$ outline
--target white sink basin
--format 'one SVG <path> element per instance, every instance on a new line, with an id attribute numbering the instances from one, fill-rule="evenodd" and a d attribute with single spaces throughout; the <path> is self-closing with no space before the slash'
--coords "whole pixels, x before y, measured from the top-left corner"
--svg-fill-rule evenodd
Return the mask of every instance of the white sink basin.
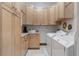
<path id="1" fill-rule="evenodd" d="M 61 29 L 60 31 L 58 31 L 55 33 L 47 33 L 47 37 L 48 36 L 52 39 L 56 41 L 62 45 L 67 48 L 73 45 L 74 43 L 74 36 L 73 32 L 72 32 L 67 35 L 67 33 L 62 31 Z"/>
<path id="2" fill-rule="evenodd" d="M 67 39 L 71 39 L 70 38 L 63 36 L 56 36 L 52 38 L 52 39 L 56 41 L 62 45 L 67 48 L 73 45 L 74 43 L 74 42 Z"/>

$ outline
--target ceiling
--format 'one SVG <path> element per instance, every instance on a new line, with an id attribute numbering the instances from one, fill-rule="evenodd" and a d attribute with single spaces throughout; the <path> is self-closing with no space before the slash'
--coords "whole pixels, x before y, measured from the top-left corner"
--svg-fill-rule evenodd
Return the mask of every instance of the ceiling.
<path id="1" fill-rule="evenodd" d="M 57 3 L 58 2 L 29 2 L 26 4 L 30 4 L 34 7 L 37 8 L 46 8 L 51 6 Z"/>

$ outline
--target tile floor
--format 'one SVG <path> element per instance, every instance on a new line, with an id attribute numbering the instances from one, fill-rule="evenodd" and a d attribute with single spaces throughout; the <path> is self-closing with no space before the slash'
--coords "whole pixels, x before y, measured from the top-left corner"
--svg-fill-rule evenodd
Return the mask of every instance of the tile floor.
<path id="1" fill-rule="evenodd" d="M 35 49 L 31 50 L 33 49 L 29 50 L 28 51 L 26 55 L 27 56 L 48 56 L 48 54 L 46 50 L 46 46 L 40 46 L 40 49 Z"/>

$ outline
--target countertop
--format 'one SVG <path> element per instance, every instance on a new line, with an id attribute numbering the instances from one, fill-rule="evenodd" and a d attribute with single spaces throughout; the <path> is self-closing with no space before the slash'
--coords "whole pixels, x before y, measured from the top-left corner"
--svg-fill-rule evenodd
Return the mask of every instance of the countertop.
<path id="1" fill-rule="evenodd" d="M 33 33 L 29 32 L 27 33 L 21 33 L 21 37 L 24 37 L 30 34 L 39 34 L 39 32 L 35 32 Z"/>

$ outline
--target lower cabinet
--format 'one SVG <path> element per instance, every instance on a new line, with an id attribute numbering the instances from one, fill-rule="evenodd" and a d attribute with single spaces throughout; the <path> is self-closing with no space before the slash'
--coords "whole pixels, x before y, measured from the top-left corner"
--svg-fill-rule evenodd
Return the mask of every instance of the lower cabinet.
<path id="1" fill-rule="evenodd" d="M 19 17 L 15 16 L 15 22 L 13 23 L 15 23 L 14 27 L 15 25 L 14 32 L 15 30 L 14 35 L 15 36 L 14 43 L 14 55 L 19 56 L 21 55 L 21 48 L 20 50 L 21 44 L 20 45 L 21 41 L 20 35 L 21 37 L 20 33 L 21 29 L 20 31 L 20 23 L 21 25 L 20 18 Z M 16 25 L 17 25 L 17 26 L 16 27 Z"/>
<path id="2" fill-rule="evenodd" d="M 25 41 L 23 36 L 21 39 L 21 55 L 24 55 L 25 51 Z"/>
<path id="3" fill-rule="evenodd" d="M 21 55 L 23 56 L 27 53 L 28 49 L 28 41 L 29 43 L 28 39 L 28 35 L 21 38 Z"/>
<path id="4" fill-rule="evenodd" d="M 25 35 L 25 53 L 27 53 L 28 49 L 29 38 L 28 34 L 26 37 Z"/>
<path id="5" fill-rule="evenodd" d="M 11 33 L 12 35 L 11 25 L 12 27 L 11 20 L 12 22 L 11 17 L 12 13 L 8 12 L 7 10 L 3 9 L 0 8 L 0 55 L 3 56 L 11 56 L 12 55 L 11 52 L 12 47 L 11 46 L 11 42 L 12 36 Z"/>
<path id="6" fill-rule="evenodd" d="M 30 34 L 29 37 L 29 48 L 36 48 L 34 49 L 39 48 L 40 48 L 40 38 L 39 34 Z"/>

